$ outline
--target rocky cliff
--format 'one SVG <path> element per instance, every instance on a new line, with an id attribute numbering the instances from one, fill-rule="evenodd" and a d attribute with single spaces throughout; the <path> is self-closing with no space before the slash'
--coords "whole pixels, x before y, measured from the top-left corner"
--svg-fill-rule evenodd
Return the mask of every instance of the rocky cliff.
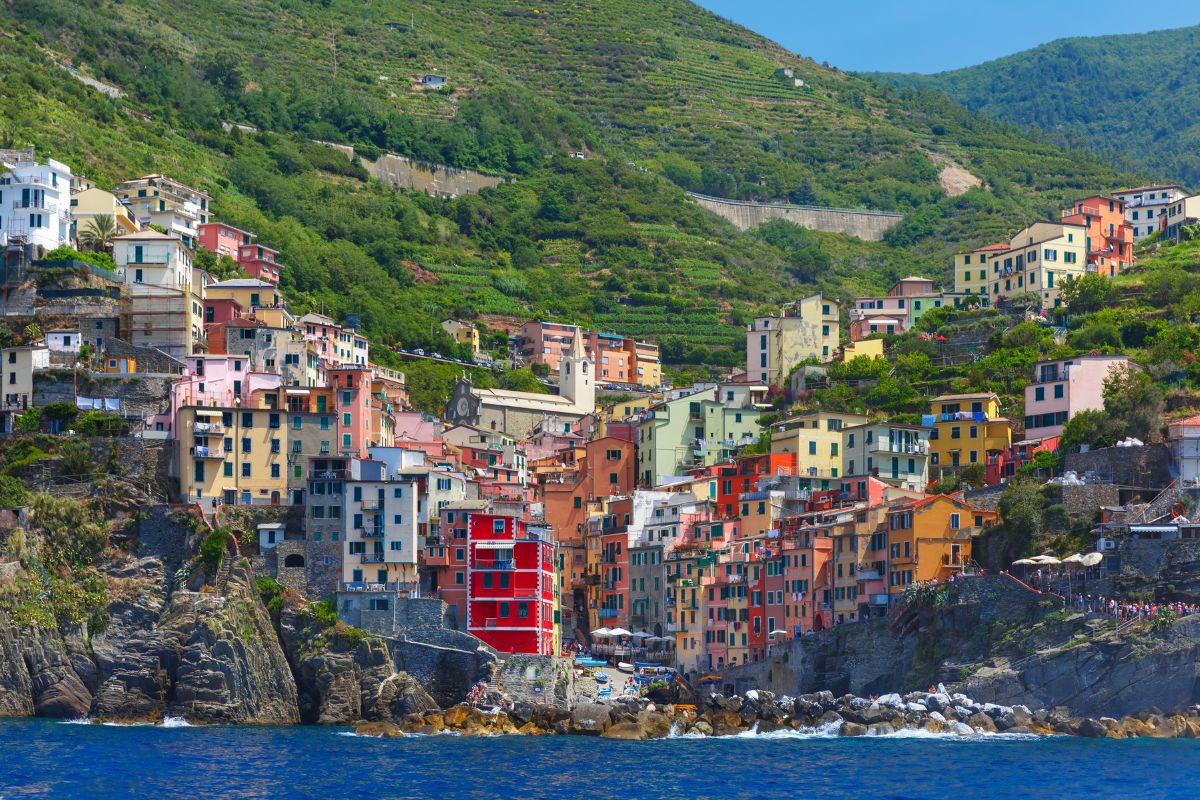
<path id="1" fill-rule="evenodd" d="M 792 695 L 827 690 L 837 694 L 853 693 L 866 696 L 925 689 L 939 683 L 985 702 L 1041 708 L 1063 707 L 1074 717 L 1125 716 L 1153 709 L 1174 712 L 1200 703 L 1200 621 L 1182 620 L 1169 630 L 1152 631 L 1148 623 L 1117 628 L 1111 621 L 1063 609 L 1059 600 L 1027 590 L 1006 577 L 972 579 L 918 597 L 883 620 L 838 627 L 780 645 L 762 662 L 732 668 L 725 673 L 726 684 L 741 692 L 756 688 Z"/>
<path id="2" fill-rule="evenodd" d="M 247 564 L 230 545 L 215 575 L 205 576 L 192 557 L 208 528 L 189 520 L 188 514 L 163 508 L 141 514 L 124 531 L 121 548 L 106 548 L 95 567 L 104 583 L 106 602 L 101 610 L 80 624 L 54 623 L 54 616 L 14 605 L 40 582 L 36 559 L 11 561 L 0 582 L 0 607 L 0 716 L 39 716 L 133 722 L 179 717 L 198 723 L 277 724 L 299 723 L 350 724 L 363 720 L 393 721 L 439 707 L 420 679 L 404 672 L 398 664 L 419 660 L 420 644 L 371 637 L 341 625 L 318 625 L 306 602 L 294 596 L 277 608 L 273 620 Z M 468 686 L 489 669 L 486 661 L 462 657 L 456 661 L 458 681 L 443 688 L 443 705 L 460 702 Z M 444 648 L 430 647 L 425 662 L 436 665 L 447 658 Z"/>

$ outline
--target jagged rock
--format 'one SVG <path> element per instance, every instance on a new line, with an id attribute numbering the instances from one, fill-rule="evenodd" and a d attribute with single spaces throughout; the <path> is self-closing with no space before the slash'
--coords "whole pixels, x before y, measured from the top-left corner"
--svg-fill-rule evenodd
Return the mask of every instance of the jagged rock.
<path id="1" fill-rule="evenodd" d="M 854 722 L 846 721 L 840 726 L 839 735 L 844 736 L 862 736 L 867 734 L 868 728 L 864 725 Z"/>
<path id="2" fill-rule="evenodd" d="M 516 725 L 522 726 L 532 720 L 534 715 L 535 707 L 531 702 L 520 700 L 512 704 L 508 711 L 509 716 Z"/>
<path id="3" fill-rule="evenodd" d="M 925 696 L 924 704 L 929 711 L 941 712 L 952 705 L 952 701 L 950 697 L 943 693 L 936 693 Z"/>
<path id="4" fill-rule="evenodd" d="M 903 701 L 900 695 L 895 693 L 881 695 L 876 701 L 879 705 L 897 708 L 901 708 L 903 705 Z"/>
<path id="5" fill-rule="evenodd" d="M 919 726 L 921 729 L 931 733 L 940 733 L 946 731 L 946 725 L 944 720 L 935 719 L 932 715 L 921 721 Z"/>
<path id="6" fill-rule="evenodd" d="M 993 733 L 997 731 L 997 727 L 993 719 L 985 713 L 981 711 L 973 714 L 967 718 L 966 723 L 977 730 Z"/>
<path id="7" fill-rule="evenodd" d="M 889 735 L 895 732 L 895 729 L 890 722 L 878 722 L 867 726 L 867 734 L 876 736 L 885 735 Z"/>
<path id="8" fill-rule="evenodd" d="M 62 639 L 54 632 L 47 635 L 40 632 L 22 639 L 21 649 L 29 675 L 35 713 L 40 716 L 65 719 L 80 718 L 88 715 L 92 702 L 92 695 L 75 671 Z"/>
<path id="9" fill-rule="evenodd" d="M 601 735 L 603 738 L 636 741 L 644 740 L 648 738 L 647 732 L 636 722 L 620 722 L 605 729 Z"/>
<path id="10" fill-rule="evenodd" d="M 910 712 L 917 713 L 926 713 L 928 710 L 924 704 L 910 701 L 905 703 L 905 709 Z"/>
<path id="11" fill-rule="evenodd" d="M 18 648 L 16 631 L 10 622 L 7 614 L 0 614 L 0 716 L 8 717 L 31 716 L 34 712 L 32 687 L 29 674 Z"/>
<path id="12" fill-rule="evenodd" d="M 595 703 L 583 703 L 576 706 L 571 713 L 571 728 L 574 732 L 589 735 L 601 735 L 612 723 L 612 717 L 610 709 L 603 705 Z"/>
<path id="13" fill-rule="evenodd" d="M 362 736 L 368 736 L 382 738 L 401 738 L 406 734 L 395 724 L 391 722 L 381 721 L 376 722 L 364 722 L 355 727 L 355 734 Z"/>
<path id="14" fill-rule="evenodd" d="M 815 702 L 819 703 L 824 710 L 831 710 L 835 709 L 837 704 L 833 694 L 830 690 L 817 692 L 814 696 Z"/>
<path id="15" fill-rule="evenodd" d="M 975 730 L 969 725 L 962 722 L 957 722 L 952 724 L 952 730 L 959 735 L 964 736 L 975 735 Z"/>
<path id="16" fill-rule="evenodd" d="M 689 733 L 696 733 L 705 736 L 713 736 L 714 731 L 711 725 L 702 719 L 695 722 L 688 730 Z"/>
<path id="17" fill-rule="evenodd" d="M 1109 731 L 1102 723 L 1095 719 L 1089 718 L 1085 718 L 1078 723 L 1075 729 L 1077 735 L 1089 738 L 1105 738 L 1109 736 Z"/>
<path id="18" fill-rule="evenodd" d="M 661 712 L 645 710 L 638 715 L 638 723 L 645 732 L 648 738 L 663 738 L 669 735 L 673 725 L 671 719 Z"/>
<path id="19" fill-rule="evenodd" d="M 443 711 L 443 720 L 446 726 L 454 728 L 461 728 L 465 722 L 471 710 L 467 705 L 459 705 Z"/>
<path id="20" fill-rule="evenodd" d="M 1014 726 L 1026 726 L 1030 725 L 1033 719 L 1031 712 L 1025 705 L 1016 705 L 1011 708 Z"/>

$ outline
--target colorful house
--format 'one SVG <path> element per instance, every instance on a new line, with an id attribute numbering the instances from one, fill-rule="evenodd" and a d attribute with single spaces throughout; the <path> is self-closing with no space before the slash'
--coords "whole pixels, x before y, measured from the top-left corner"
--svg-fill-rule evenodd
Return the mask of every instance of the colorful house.
<path id="1" fill-rule="evenodd" d="M 1025 387 L 1025 430 L 1027 438 L 1038 439 L 1061 434 L 1065 423 L 1076 414 L 1085 410 L 1101 410 L 1104 406 L 1103 392 L 1104 382 L 1112 372 L 1131 363 L 1126 355 L 1097 355 L 1076 356 L 1072 358 L 1038 362 L 1034 365 L 1034 380 Z"/>
<path id="2" fill-rule="evenodd" d="M 1088 272 L 1111 278 L 1134 262 L 1133 246 L 1134 238 L 1132 227 L 1126 224 L 1125 203 L 1119 198 L 1101 195 L 1094 195 L 1075 202 L 1072 208 L 1062 211 L 1062 221 L 1083 226 L 1086 232 L 1086 245 Z"/>
<path id="3" fill-rule="evenodd" d="M 985 527 L 994 523 L 997 515 L 995 511 L 976 509 L 955 497 L 947 495 L 936 495 L 894 506 L 888 511 L 887 534 L 889 551 L 887 568 L 889 593 L 893 600 L 912 585 L 947 581 L 951 576 L 972 573 L 974 569 L 972 559 L 972 541 Z"/>
<path id="4" fill-rule="evenodd" d="M 922 421 L 924 427 L 932 428 L 929 437 L 930 461 L 930 479 L 937 479 L 966 465 L 985 464 L 990 455 L 1003 453 L 1011 444 L 1011 426 L 1009 420 L 1001 415 L 999 397 L 993 393 L 975 393 L 969 394 L 939 396 L 932 401 L 930 415 L 925 415 Z"/>
<path id="5" fill-rule="evenodd" d="M 746 373 L 749 378 L 776 386 L 783 386 L 793 366 L 811 357 L 828 362 L 839 345 L 840 330 L 839 325 L 840 303 L 817 293 L 784 307 L 779 316 L 757 318 L 747 326 L 747 352 Z"/>
<path id="6" fill-rule="evenodd" d="M 468 525 L 467 550 L 467 630 L 500 652 L 557 655 L 560 649 L 560 613 L 554 569 L 554 546 L 545 529 L 531 527 L 524 518 L 491 512 L 471 512 Z"/>

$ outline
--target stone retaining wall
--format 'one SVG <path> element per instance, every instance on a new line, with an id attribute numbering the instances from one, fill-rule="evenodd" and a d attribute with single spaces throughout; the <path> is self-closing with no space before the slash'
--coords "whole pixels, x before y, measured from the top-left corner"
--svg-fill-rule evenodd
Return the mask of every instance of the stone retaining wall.
<path id="1" fill-rule="evenodd" d="M 785 204 L 759 203 L 731 200 L 688 192 L 687 196 L 704 208 L 728 220 L 739 230 L 747 230 L 773 219 L 785 219 L 803 228 L 847 234 L 870 241 L 881 241 L 886 231 L 903 220 L 903 215 L 897 213 L 863 210 L 801 206 Z"/>

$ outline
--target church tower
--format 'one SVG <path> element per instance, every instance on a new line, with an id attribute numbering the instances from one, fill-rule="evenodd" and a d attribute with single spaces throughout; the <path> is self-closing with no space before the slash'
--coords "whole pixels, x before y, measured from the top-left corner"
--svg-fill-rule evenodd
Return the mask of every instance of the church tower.
<path id="1" fill-rule="evenodd" d="M 579 330 L 573 338 L 570 350 L 560 359 L 559 374 L 559 394 L 570 400 L 580 413 L 593 413 L 595 406 L 595 366 L 583 348 L 582 339 L 583 334 Z"/>

